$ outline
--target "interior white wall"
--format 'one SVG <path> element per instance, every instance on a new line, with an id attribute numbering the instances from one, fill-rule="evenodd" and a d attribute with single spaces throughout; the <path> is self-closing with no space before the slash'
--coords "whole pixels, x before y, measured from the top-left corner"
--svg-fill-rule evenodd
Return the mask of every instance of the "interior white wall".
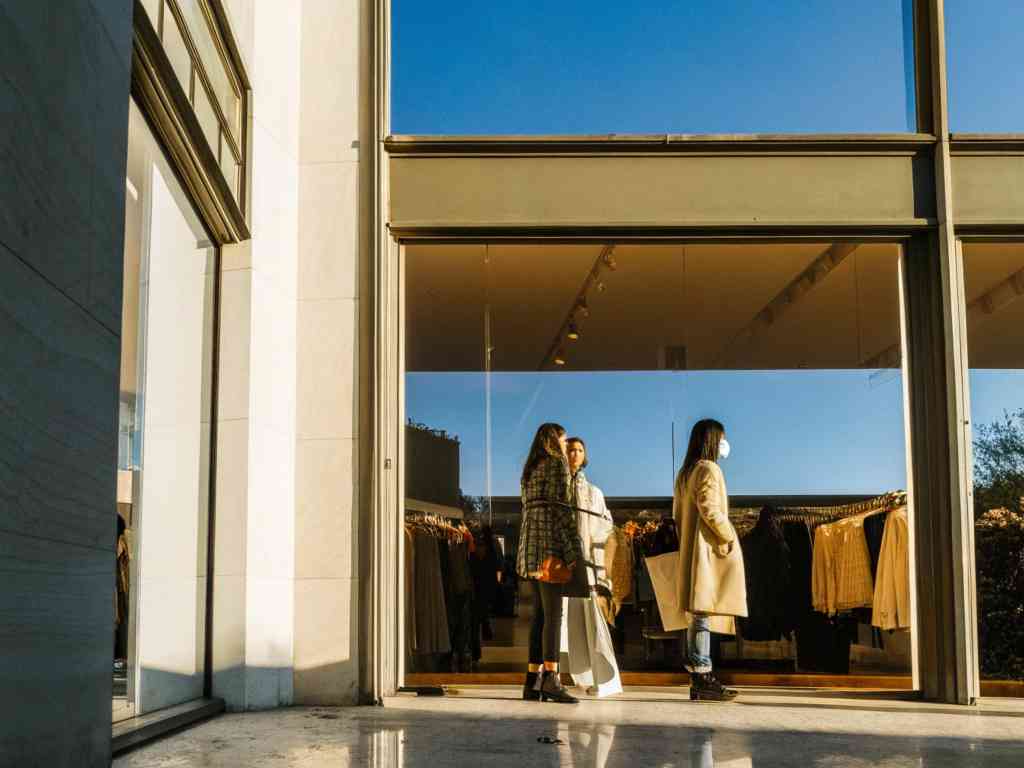
<path id="1" fill-rule="evenodd" d="M 206 598 L 206 497 L 209 477 L 201 470 L 209 456 L 208 445 L 209 426 L 203 412 L 206 311 L 212 296 L 208 295 L 208 267 L 213 262 L 208 248 L 197 248 L 196 235 L 180 211 L 160 168 L 150 162 L 150 238 L 141 287 L 144 300 L 145 371 L 140 400 L 144 416 L 140 504 L 138 514 L 138 619 L 136 639 L 136 667 L 139 715 L 203 695 L 203 632 Z"/>

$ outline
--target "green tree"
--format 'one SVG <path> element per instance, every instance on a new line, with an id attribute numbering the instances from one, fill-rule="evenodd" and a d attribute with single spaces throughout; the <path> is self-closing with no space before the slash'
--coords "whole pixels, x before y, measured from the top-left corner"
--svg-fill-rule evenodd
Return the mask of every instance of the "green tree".
<path id="1" fill-rule="evenodd" d="M 1003 419 L 981 426 L 974 442 L 975 474 L 975 513 L 978 518 L 990 509 L 1002 508 L 1012 510 L 1020 509 L 1024 493 L 1024 408 L 1011 412 L 1006 412 Z"/>
<path id="2" fill-rule="evenodd" d="M 975 532 L 979 621 L 979 644 L 982 676 L 988 678 L 1024 679 L 1024 409 L 1004 414 L 1004 419 L 981 427 L 974 444 L 975 462 Z"/>

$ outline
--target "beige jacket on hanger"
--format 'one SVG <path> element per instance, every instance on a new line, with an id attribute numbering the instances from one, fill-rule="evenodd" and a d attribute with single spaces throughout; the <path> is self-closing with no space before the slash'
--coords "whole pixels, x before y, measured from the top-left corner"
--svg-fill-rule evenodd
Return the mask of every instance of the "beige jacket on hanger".
<path id="1" fill-rule="evenodd" d="M 702 460 L 695 466 L 684 486 L 677 475 L 673 504 L 673 511 L 680 539 L 680 584 L 681 605 L 689 614 L 702 613 L 711 616 L 711 630 L 723 634 L 735 634 L 735 616 L 747 617 L 747 605 L 744 564 L 737 534 L 728 516 L 729 503 L 725 481 L 721 470 L 715 462 Z"/>

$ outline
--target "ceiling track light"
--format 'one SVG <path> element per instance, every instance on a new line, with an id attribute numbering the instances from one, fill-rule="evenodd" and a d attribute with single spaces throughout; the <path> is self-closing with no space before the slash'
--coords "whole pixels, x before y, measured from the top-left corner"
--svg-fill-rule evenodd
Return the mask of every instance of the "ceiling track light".
<path id="1" fill-rule="evenodd" d="M 607 251 L 603 259 L 603 263 L 609 270 L 614 271 L 617 269 L 617 263 L 613 256 L 611 251 Z"/>
<path id="2" fill-rule="evenodd" d="M 553 363 L 557 366 L 564 366 L 566 363 L 566 358 L 565 353 L 563 349 L 559 349 L 556 353 L 553 359 Z"/>
<path id="3" fill-rule="evenodd" d="M 588 303 L 585 295 L 578 300 L 576 307 L 576 310 L 582 318 L 588 318 L 590 314 Z"/>
<path id="4" fill-rule="evenodd" d="M 567 334 L 567 338 L 574 341 L 578 340 L 580 335 L 578 327 L 574 321 L 570 321 Z"/>

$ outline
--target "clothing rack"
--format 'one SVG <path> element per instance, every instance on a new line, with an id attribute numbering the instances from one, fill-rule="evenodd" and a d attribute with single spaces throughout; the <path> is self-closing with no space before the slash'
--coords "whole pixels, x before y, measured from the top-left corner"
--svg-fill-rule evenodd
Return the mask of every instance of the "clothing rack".
<path id="1" fill-rule="evenodd" d="M 524 507 L 543 505 L 557 506 L 577 512 L 579 512 L 604 519 L 601 514 L 563 502 L 553 501 L 538 499 L 527 503 Z"/>
<path id="2" fill-rule="evenodd" d="M 825 507 L 787 507 L 771 508 L 772 519 L 781 522 L 801 522 L 819 524 L 829 523 L 859 515 L 868 516 L 887 512 L 907 504 L 907 493 L 903 491 L 895 491 L 867 500 L 844 505 Z"/>

